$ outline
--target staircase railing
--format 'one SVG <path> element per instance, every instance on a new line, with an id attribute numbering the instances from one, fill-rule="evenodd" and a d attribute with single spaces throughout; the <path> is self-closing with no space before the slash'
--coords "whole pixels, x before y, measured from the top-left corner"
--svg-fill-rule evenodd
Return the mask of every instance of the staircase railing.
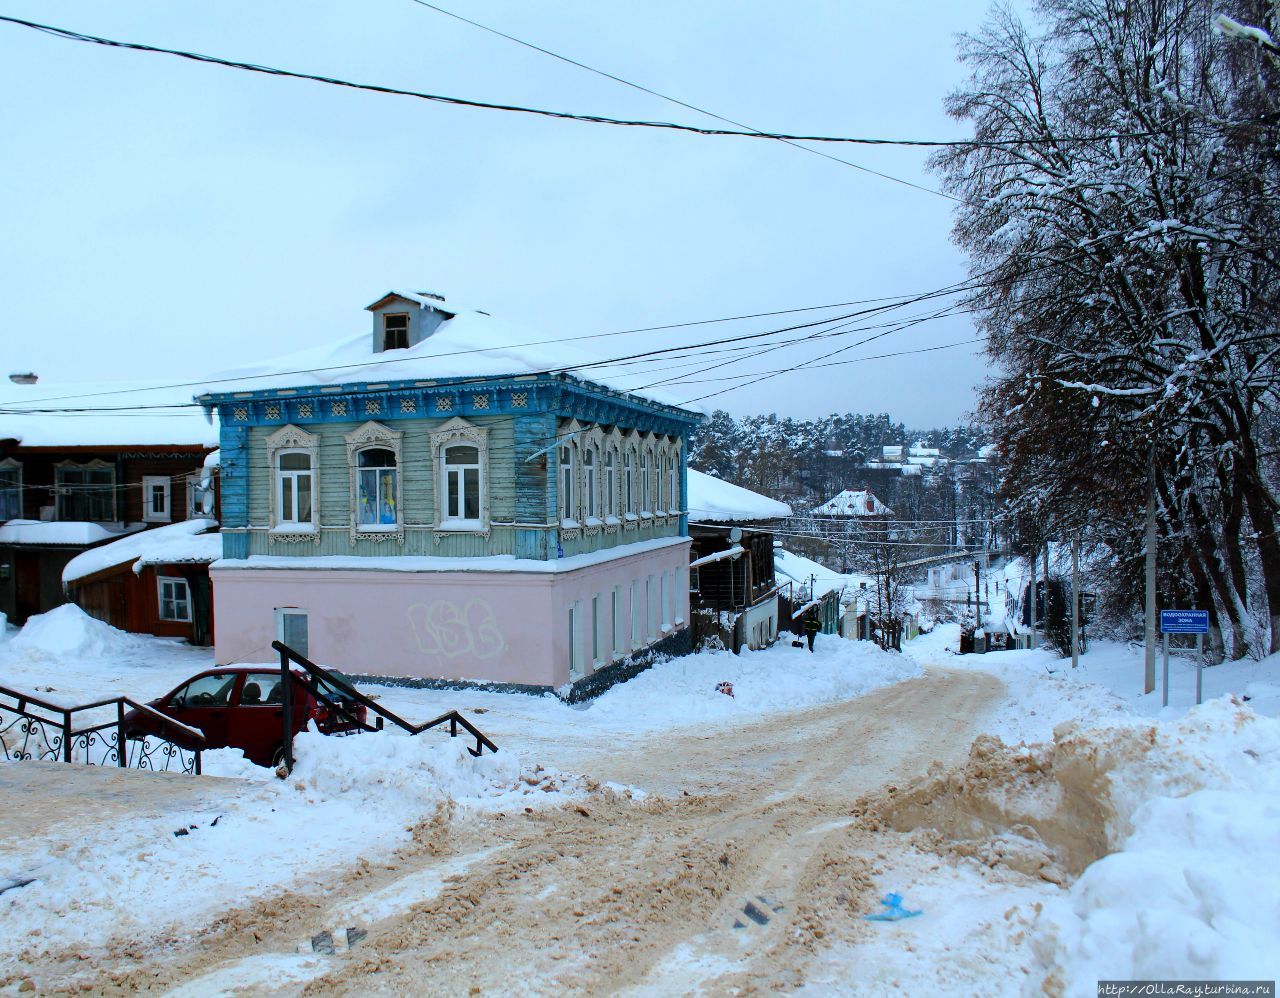
<path id="1" fill-rule="evenodd" d="M 284 701 L 283 740 L 286 769 L 293 770 L 293 683 L 291 677 L 349 726 L 362 731 L 381 731 L 386 720 L 413 736 L 448 723 L 450 737 L 457 737 L 460 728 L 476 741 L 476 746 L 466 748 L 472 756 L 479 757 L 486 748 L 495 753 L 499 750 L 494 743 L 458 711 L 453 710 L 425 723 L 414 725 L 362 693 L 338 674 L 317 665 L 282 642 L 274 641 L 271 646 L 280 656 L 281 683 Z M 360 704 L 378 717 L 374 725 L 363 722 L 350 707 L 350 703 Z M 325 690 L 324 685 L 339 690 L 344 696 L 340 701 Z M 299 676 L 290 670 L 290 662 L 302 669 L 305 675 Z"/>
<path id="2" fill-rule="evenodd" d="M 173 771 L 197 775 L 201 774 L 201 751 L 205 741 L 203 733 L 130 698 L 122 696 L 67 708 L 18 691 L 0 686 L 0 755 L 9 760 L 51 761 L 155 771 Z M 149 733 L 144 737 L 127 738 L 126 711 L 136 710 L 148 716 Z M 91 711 L 99 712 L 97 720 L 86 716 Z M 113 707 L 115 717 L 108 716 Z"/>

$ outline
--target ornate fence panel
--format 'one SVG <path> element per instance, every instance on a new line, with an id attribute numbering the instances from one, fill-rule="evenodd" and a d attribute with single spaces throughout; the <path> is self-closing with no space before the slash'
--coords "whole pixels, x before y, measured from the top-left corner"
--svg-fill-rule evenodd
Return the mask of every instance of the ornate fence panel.
<path id="1" fill-rule="evenodd" d="M 64 707 L 0 686 L 0 757 L 8 760 L 63 762 L 198 775 L 201 771 L 202 732 L 177 722 L 148 706 L 123 697 L 70 707 Z M 143 720 L 152 731 L 129 731 L 129 716 Z"/>

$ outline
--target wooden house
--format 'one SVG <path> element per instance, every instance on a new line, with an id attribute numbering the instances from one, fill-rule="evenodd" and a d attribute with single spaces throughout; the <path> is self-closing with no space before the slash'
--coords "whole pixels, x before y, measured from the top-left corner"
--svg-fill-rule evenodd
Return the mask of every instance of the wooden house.
<path id="1" fill-rule="evenodd" d="M 0 397 L 0 612 L 16 625 L 67 601 L 61 576 L 68 563 L 82 552 L 138 532 L 209 513 L 204 460 L 217 447 L 217 431 L 182 390 L 153 388 L 149 386 L 4 384 Z M 122 409 L 73 415 L 64 408 L 110 406 Z M 145 408 L 124 410 L 131 403 Z"/>
<path id="2" fill-rule="evenodd" d="M 789 505 L 691 469 L 688 474 L 691 548 L 690 597 L 699 643 L 716 638 L 736 653 L 744 646 L 754 649 L 765 647 L 777 639 L 779 628 L 779 606 L 773 559 L 774 529 L 780 521 L 792 514 Z"/>
<path id="3" fill-rule="evenodd" d="M 483 683 L 585 696 L 641 667 L 659 650 L 677 652 L 688 646 L 688 546 L 685 500 L 685 437 L 703 416 L 655 395 L 621 390 L 593 370 L 590 380 L 565 371 L 576 361 L 561 347 L 550 353 L 517 343 L 549 339 L 507 326 L 484 313 L 459 309 L 430 293 L 390 292 L 371 304 L 372 331 L 296 356 L 239 371 L 244 381 L 221 382 L 200 400 L 220 416 L 223 559 L 211 568 L 219 622 L 215 648 L 218 663 L 271 658 L 270 642 L 278 638 L 315 660 L 348 672 L 426 683 Z"/>

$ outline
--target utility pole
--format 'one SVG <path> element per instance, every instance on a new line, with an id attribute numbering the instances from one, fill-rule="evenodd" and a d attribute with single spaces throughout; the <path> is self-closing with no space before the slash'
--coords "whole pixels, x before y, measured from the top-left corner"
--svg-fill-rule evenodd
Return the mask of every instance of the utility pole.
<path id="1" fill-rule="evenodd" d="M 980 560 L 974 559 L 975 586 L 976 626 L 975 630 L 979 630 L 982 628 L 981 607 L 980 570 Z"/>
<path id="2" fill-rule="evenodd" d="M 1078 667 L 1079 653 L 1079 535 L 1075 534 L 1072 539 L 1072 607 L 1071 630 L 1072 656 L 1072 669 Z"/>
<path id="3" fill-rule="evenodd" d="M 1156 658 L 1156 515 L 1154 449 L 1152 444 L 1149 454 L 1148 492 L 1146 518 L 1145 559 L 1146 592 L 1145 605 L 1145 638 L 1144 693 L 1150 694 L 1155 690 Z"/>

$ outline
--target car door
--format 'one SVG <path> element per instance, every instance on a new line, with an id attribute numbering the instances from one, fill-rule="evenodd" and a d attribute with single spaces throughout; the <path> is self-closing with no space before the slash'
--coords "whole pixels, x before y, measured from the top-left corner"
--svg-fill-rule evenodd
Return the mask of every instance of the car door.
<path id="1" fill-rule="evenodd" d="M 230 747 L 241 749 L 250 760 L 260 765 L 270 765 L 275 749 L 283 743 L 284 709 L 280 671 L 246 673 L 237 695 L 237 703 L 231 713 L 228 743 Z M 305 711 L 304 691 L 295 681 L 294 688 L 295 716 Z M 301 723 L 295 718 L 295 728 Z"/>
<path id="2" fill-rule="evenodd" d="M 226 748 L 230 721 L 232 696 L 241 673 L 208 673 L 195 678 L 170 699 L 166 712 L 182 723 L 200 730 L 205 734 L 204 749 Z"/>

